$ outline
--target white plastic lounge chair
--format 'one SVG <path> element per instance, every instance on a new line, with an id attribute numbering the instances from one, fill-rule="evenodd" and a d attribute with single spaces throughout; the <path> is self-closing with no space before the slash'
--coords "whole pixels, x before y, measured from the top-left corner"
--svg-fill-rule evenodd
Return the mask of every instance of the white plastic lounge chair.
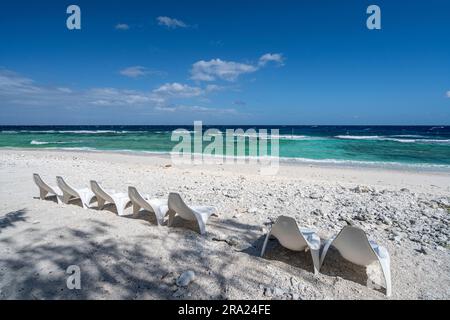
<path id="1" fill-rule="evenodd" d="M 378 245 L 372 241 L 369 241 L 365 232 L 359 228 L 352 226 L 345 226 L 338 234 L 338 235 L 328 240 L 325 244 L 321 257 L 321 266 L 323 263 L 330 245 L 331 246 L 335 247 L 345 259 L 357 265 L 366 266 L 378 260 L 380 264 L 384 277 L 386 286 L 386 295 L 391 297 L 391 282 L 390 259 L 388 251 L 383 247 Z"/>
<path id="2" fill-rule="evenodd" d="M 44 200 L 49 196 L 55 195 L 58 203 L 60 203 L 62 195 L 61 192 L 58 187 L 50 186 L 43 181 L 39 175 L 39 174 L 34 173 L 33 175 L 33 179 L 39 189 L 40 196 L 39 196 L 41 200 Z"/>
<path id="3" fill-rule="evenodd" d="M 174 217 L 178 214 L 182 218 L 189 221 L 197 221 L 199 227 L 200 233 L 202 235 L 206 233 L 206 225 L 207 221 L 211 215 L 217 215 L 217 211 L 215 207 L 209 206 L 187 206 L 178 193 L 170 193 L 168 198 L 169 216 L 168 227 L 172 224 Z"/>
<path id="4" fill-rule="evenodd" d="M 162 225 L 164 221 L 165 216 L 168 211 L 168 203 L 167 199 L 158 199 L 156 198 L 150 199 L 149 196 L 143 196 L 139 193 L 135 187 L 128 187 L 128 195 L 133 205 L 133 214 L 136 215 L 138 214 L 141 208 L 154 213 L 156 217 L 157 223 L 158 225 Z"/>
<path id="5" fill-rule="evenodd" d="M 56 178 L 58 186 L 61 190 L 63 193 L 62 199 L 63 203 L 68 204 L 70 200 L 75 199 L 80 199 L 82 203 L 83 208 L 85 209 L 89 208 L 89 205 L 92 200 L 95 196 L 95 194 L 89 189 L 88 188 L 78 189 L 73 188 L 66 183 L 62 177 L 58 176 Z"/>
<path id="6" fill-rule="evenodd" d="M 295 219 L 285 216 L 279 216 L 277 220 L 267 235 L 264 242 L 261 253 L 261 257 L 263 257 L 270 236 L 274 236 L 280 243 L 285 248 L 295 251 L 310 251 L 312 257 L 314 269 L 314 273 L 318 274 L 320 267 L 320 237 L 312 230 L 304 228 L 299 228 Z"/>
<path id="7" fill-rule="evenodd" d="M 125 215 L 124 213 L 126 206 L 130 203 L 130 199 L 126 193 L 118 193 L 113 190 L 106 190 L 101 187 L 96 181 L 92 180 L 91 179 L 90 184 L 91 188 L 96 197 L 99 209 L 102 210 L 106 203 L 110 203 L 115 204 L 118 215 L 121 216 Z"/>

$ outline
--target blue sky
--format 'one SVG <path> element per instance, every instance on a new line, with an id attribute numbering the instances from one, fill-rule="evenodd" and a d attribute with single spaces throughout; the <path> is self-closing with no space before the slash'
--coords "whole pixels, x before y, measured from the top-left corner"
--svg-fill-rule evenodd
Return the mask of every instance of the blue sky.
<path id="1" fill-rule="evenodd" d="M 418 1 L 260 1 L 252 0 L 168 1 L 27 1 L 2 2 L 0 13 L 0 124 L 190 124 L 196 119 L 213 124 L 450 124 L 450 2 L 444 0 Z M 76 3 L 81 9 L 81 30 L 67 30 L 66 25 L 66 7 Z M 382 30 L 366 29 L 366 8 L 372 4 L 380 5 Z"/>

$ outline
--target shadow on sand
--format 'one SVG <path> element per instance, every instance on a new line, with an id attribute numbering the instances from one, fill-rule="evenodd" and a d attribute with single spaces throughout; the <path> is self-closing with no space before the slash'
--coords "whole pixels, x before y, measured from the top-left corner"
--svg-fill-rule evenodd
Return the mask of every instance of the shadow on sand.
<path id="1" fill-rule="evenodd" d="M 150 299 L 226 299 L 230 291 L 239 292 L 243 299 L 255 298 L 255 292 L 249 292 L 247 287 L 258 288 L 276 280 L 266 266 L 274 261 L 282 262 L 276 265 L 293 277 L 299 276 L 299 270 L 303 270 L 301 279 L 313 285 L 318 282 L 313 273 L 312 260 L 309 253 L 291 251 L 282 247 L 277 240 L 270 240 L 265 255 L 261 260 L 259 256 L 264 238 L 260 226 L 247 224 L 230 219 L 211 218 L 208 224 L 208 235 L 199 236 L 197 223 L 176 218 L 172 227 L 157 226 L 153 213 L 143 211 L 135 218 L 149 221 L 148 232 L 124 236 L 116 233 L 116 225 L 90 218 L 89 225 L 78 228 L 70 226 L 56 227 L 48 229 L 27 228 L 27 244 L 3 233 L 0 237 L 0 245 L 8 248 L 8 253 L 0 258 L 0 270 L 4 275 L 0 280 L 0 299 Z M 325 275 L 338 276 L 365 285 L 367 281 L 365 269 L 351 264 L 340 257 L 338 253 L 331 249 L 321 271 Z M 22 222 L 26 222 L 26 208 L 7 214 L 0 219 L 0 231 L 15 227 Z M 68 290 L 66 283 L 68 276 L 65 271 L 73 264 L 81 268 L 81 290 Z M 199 279 L 186 288 L 178 288 L 175 284 L 176 278 L 185 270 L 193 270 Z M 233 250 L 232 245 L 223 244 L 212 240 L 215 234 L 238 237 L 238 242 L 244 245 L 242 250 Z M 249 268 L 242 270 L 236 267 L 244 259 L 259 259 Z M 201 278 L 209 284 L 202 285 Z"/>

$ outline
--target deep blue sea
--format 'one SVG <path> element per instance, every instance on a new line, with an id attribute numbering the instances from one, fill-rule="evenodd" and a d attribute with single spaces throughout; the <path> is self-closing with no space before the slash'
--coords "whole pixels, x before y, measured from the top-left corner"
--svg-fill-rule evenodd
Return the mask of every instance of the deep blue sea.
<path id="1" fill-rule="evenodd" d="M 251 128 L 258 129 L 279 129 L 279 150 L 280 156 L 288 161 L 296 161 L 334 163 L 365 164 L 446 168 L 450 169 L 450 126 L 274 126 L 203 126 L 203 130 L 216 128 L 223 132 L 227 129 L 241 128 L 245 130 Z M 126 152 L 159 153 L 168 153 L 179 141 L 171 141 L 172 130 L 183 128 L 192 132 L 194 126 L 0 126 L 0 147 L 79 150 L 102 150 Z M 203 142 L 205 146 L 210 142 Z"/>

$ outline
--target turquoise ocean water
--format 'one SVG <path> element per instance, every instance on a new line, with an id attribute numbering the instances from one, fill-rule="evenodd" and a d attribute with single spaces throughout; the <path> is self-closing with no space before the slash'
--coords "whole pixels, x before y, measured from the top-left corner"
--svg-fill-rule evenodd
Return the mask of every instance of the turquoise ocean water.
<path id="1" fill-rule="evenodd" d="M 263 129 L 279 129 L 279 156 L 287 161 L 295 161 L 362 165 L 366 164 L 403 166 L 440 168 L 446 170 L 450 170 L 450 126 L 238 126 L 203 126 L 203 130 L 215 128 L 223 132 L 227 129 L 241 128 L 245 130 L 252 128 L 256 130 Z M 168 153 L 179 141 L 171 141 L 172 130 L 183 128 L 192 132 L 193 126 L 0 126 L 0 148 L 29 148 L 79 150 L 101 150 L 127 152 L 152 153 Z M 205 147 L 208 142 L 202 143 Z"/>

